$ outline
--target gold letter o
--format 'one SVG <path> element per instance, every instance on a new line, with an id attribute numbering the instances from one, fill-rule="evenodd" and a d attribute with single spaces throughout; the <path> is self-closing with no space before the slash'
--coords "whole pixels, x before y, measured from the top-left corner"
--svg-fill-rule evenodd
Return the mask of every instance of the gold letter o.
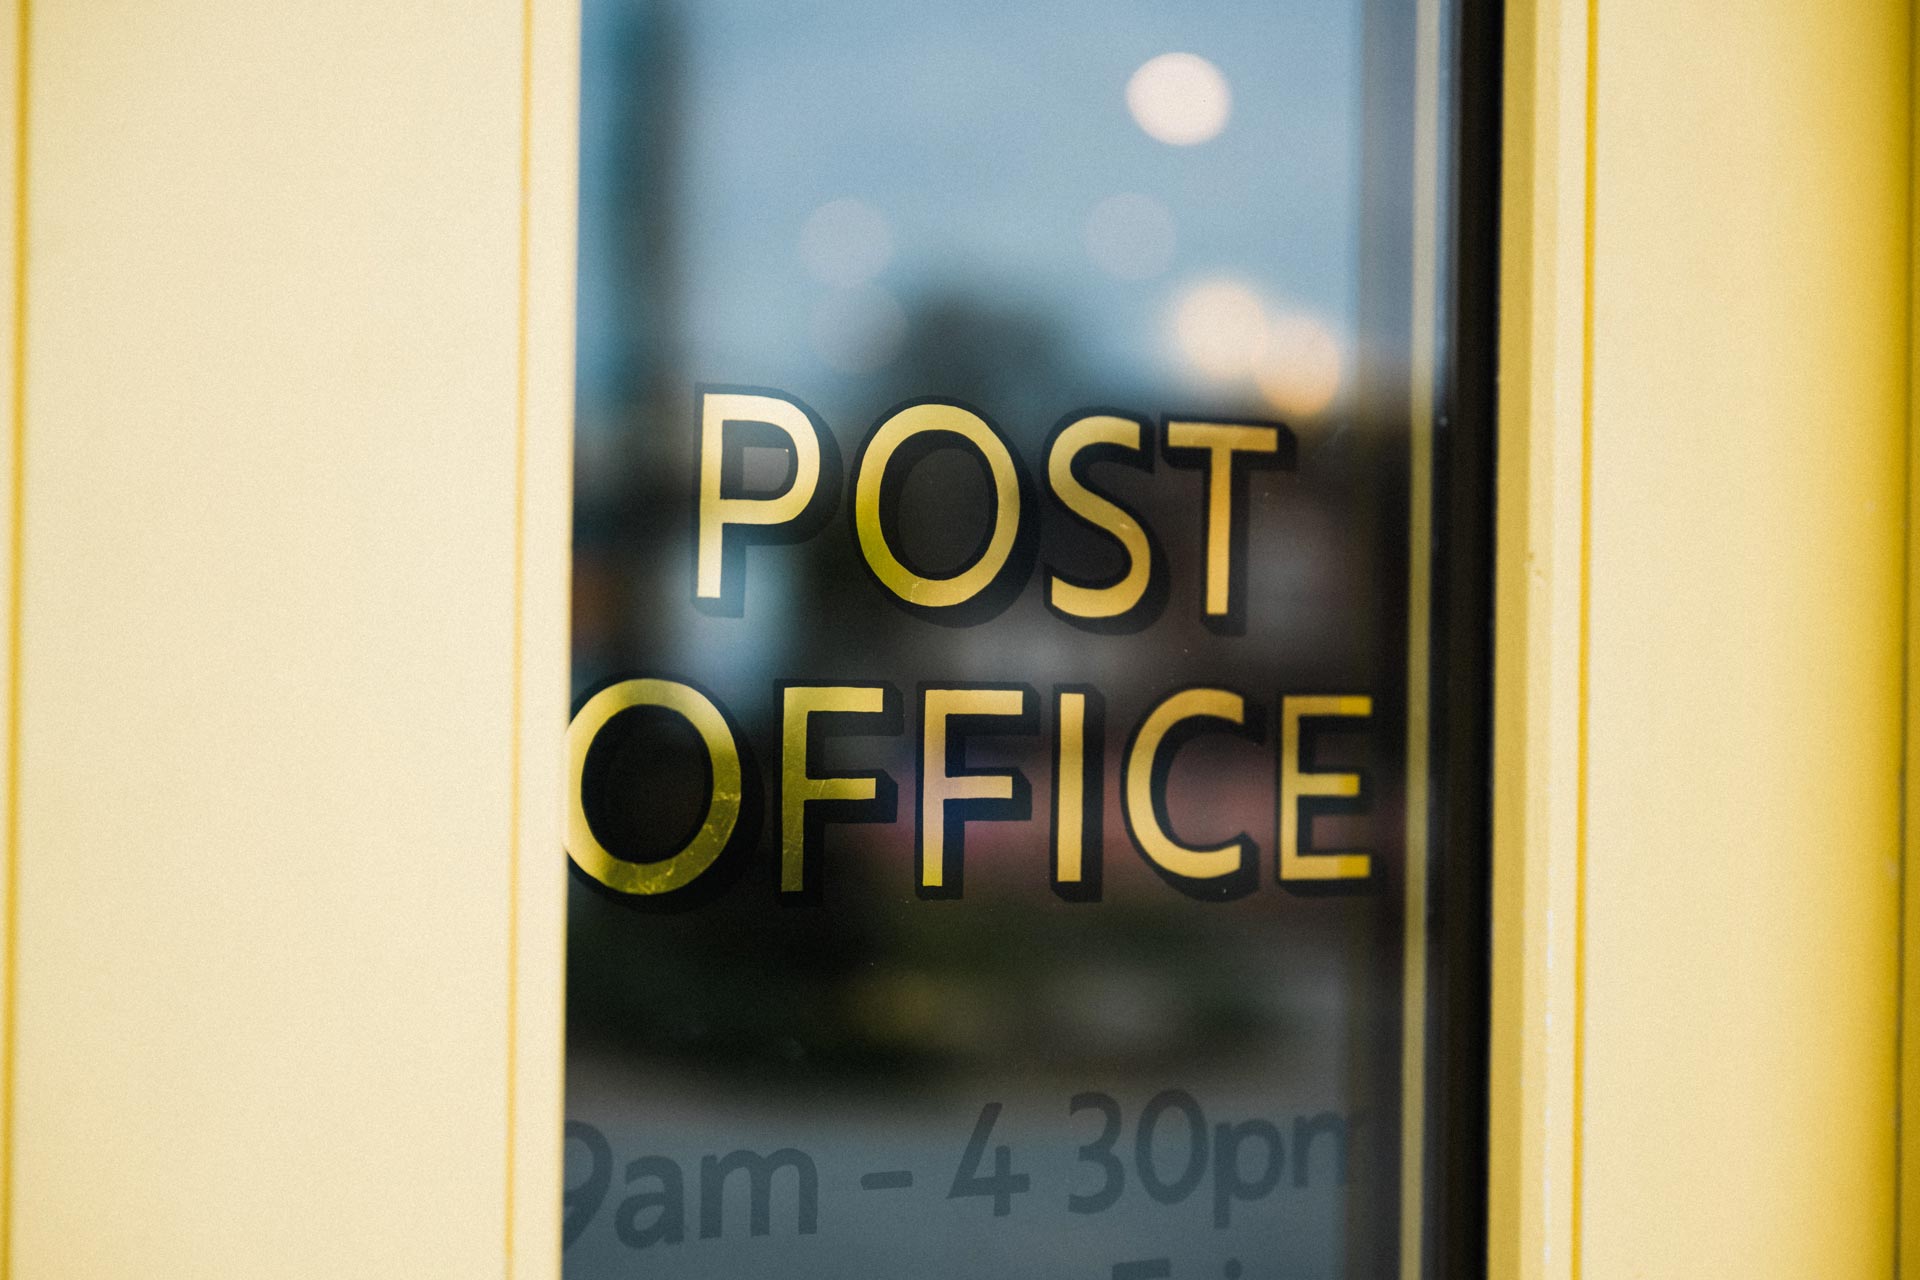
<path id="1" fill-rule="evenodd" d="M 903 601 L 928 608 L 950 607 L 971 600 L 994 581 L 1014 548 L 1021 518 L 1018 473 L 1009 448 L 982 417 L 956 405 L 929 402 L 907 406 L 881 424 L 867 442 L 860 461 L 855 494 L 855 526 L 860 549 L 877 579 Z M 887 543 L 880 516 L 882 484 L 888 465 L 899 448 L 914 436 L 932 432 L 950 433 L 967 440 L 988 464 L 995 493 L 994 528 L 986 548 L 975 562 L 954 576 L 935 580 L 918 575 L 901 563 Z"/>
<path id="2" fill-rule="evenodd" d="M 683 888 L 708 869 L 724 849 L 738 821 L 742 805 L 742 771 L 737 745 L 725 717 L 707 696 L 683 682 L 644 678 L 623 681 L 600 691 L 587 701 L 570 724 L 567 735 L 569 795 L 566 840 L 568 855 L 588 875 L 611 890 L 631 895 L 659 895 Z M 711 794 L 704 822 L 688 844 L 670 858 L 644 863 L 617 858 L 605 849 L 592 831 L 586 815 L 581 785 L 588 752 L 600 731 L 619 712 L 638 707 L 659 707 L 677 713 L 698 732 L 711 764 Z"/>

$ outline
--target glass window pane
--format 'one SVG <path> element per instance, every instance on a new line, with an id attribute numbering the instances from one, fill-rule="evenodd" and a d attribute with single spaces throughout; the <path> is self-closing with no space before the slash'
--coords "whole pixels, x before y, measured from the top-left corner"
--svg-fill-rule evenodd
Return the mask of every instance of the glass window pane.
<path id="1" fill-rule="evenodd" d="M 586 0 L 583 69 L 568 1055 L 567 1276 L 1301 1277 L 1439 1274 L 1478 1231 L 1485 882 L 1476 795 L 1484 791 L 1485 268 L 1471 247 L 1487 219 L 1490 139 L 1457 148 L 1479 76 L 1461 6 L 1439 0 L 1203 4 L 1110 0 L 904 6 L 864 0 Z"/>

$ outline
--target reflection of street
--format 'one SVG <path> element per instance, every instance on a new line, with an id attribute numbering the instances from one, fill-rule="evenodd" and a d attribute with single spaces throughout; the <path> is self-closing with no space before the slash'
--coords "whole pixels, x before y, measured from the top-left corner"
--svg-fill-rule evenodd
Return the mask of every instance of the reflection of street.
<path id="1" fill-rule="evenodd" d="M 1249 1275 L 1334 1275 L 1351 1226 L 1381 1209 L 1368 1172 L 1392 1168 L 1393 1120 L 1353 1087 L 1367 1066 L 1352 1057 L 1351 929 L 1282 898 L 1206 905 L 1175 897 L 1153 877 L 1120 876 L 1119 902 L 1035 908 L 1030 893 L 935 905 L 866 890 L 867 912 L 822 911 L 806 925 L 760 897 L 681 916 L 645 916 L 576 890 L 568 1111 L 606 1134 L 617 1165 L 648 1154 L 680 1161 L 689 1189 L 702 1156 L 798 1147 L 819 1166 L 821 1231 L 783 1253 L 748 1235 L 672 1246 L 670 1275 L 740 1275 L 776 1256 L 796 1275 L 898 1274 L 932 1242 L 980 1265 L 955 1274 L 1073 1274 L 1077 1271 L 1005 1269 L 1044 1256 L 1067 1268 L 1131 1248 L 1264 1260 Z M 1106 1213 L 1067 1214 L 1062 1197 L 1094 1186 L 1073 1155 L 1101 1133 L 1098 1115 L 1068 1115 L 1069 1100 L 1097 1089 L 1123 1102 L 1128 1123 L 1116 1151 L 1132 1164 L 1141 1109 L 1157 1094 L 1177 1086 L 1199 1101 L 1209 1142 L 1220 1124 L 1268 1120 L 1279 1134 L 1283 1175 L 1256 1203 L 1233 1206 L 1230 1229 L 1213 1227 L 1211 1192 L 1165 1206 L 1132 1189 Z M 983 1102 L 1006 1104 L 992 1141 L 1011 1145 L 1034 1186 L 1004 1220 L 943 1199 Z M 1352 1121 L 1349 1181 L 1335 1177 L 1331 1141 L 1312 1148 L 1323 1162 L 1303 1189 L 1295 1184 L 1296 1126 L 1329 1115 Z M 568 1254 L 570 1274 L 596 1276 L 628 1255 L 605 1209 Z M 1173 1182 L 1190 1149 L 1188 1119 L 1170 1112 L 1156 1124 L 1155 1167 Z M 874 1209 L 856 1185 L 863 1174 L 896 1168 L 915 1173 L 913 1193 Z M 1258 1179 L 1260 1141 L 1244 1134 L 1235 1176 Z M 620 932 L 598 958 L 581 912 Z M 574 1142 L 569 1186 L 584 1177 Z M 862 940 L 847 937 L 847 922 L 864 920 Z"/>
<path id="2" fill-rule="evenodd" d="M 910 874 L 904 858 L 891 871 L 901 888 L 889 895 L 876 872 L 843 857 L 830 873 L 834 897 L 824 904 L 792 906 L 745 886 L 693 912 L 645 915 L 577 884 L 573 893 L 570 986 L 574 1043 L 661 1062 L 704 1062 L 712 1070 L 758 1075 L 950 1078 L 981 1070 L 1020 1069 L 1048 1076 L 1121 1067 L 1182 1070 L 1196 1062 L 1339 1074 L 1343 1033 L 1356 1013 L 1343 986 L 1355 961 L 1354 942 L 1371 932 L 1376 900 L 1364 897 L 1297 901 L 1272 888 L 1239 903 L 1200 903 L 1177 894 L 1131 857 L 1110 876 L 1106 902 L 1078 905 L 1050 899 L 1039 867 L 1029 868 L 1017 893 L 976 885 L 965 902 L 929 904 L 903 891 Z M 1384 979 L 1396 957 L 1392 946 L 1375 946 L 1369 963 Z"/>

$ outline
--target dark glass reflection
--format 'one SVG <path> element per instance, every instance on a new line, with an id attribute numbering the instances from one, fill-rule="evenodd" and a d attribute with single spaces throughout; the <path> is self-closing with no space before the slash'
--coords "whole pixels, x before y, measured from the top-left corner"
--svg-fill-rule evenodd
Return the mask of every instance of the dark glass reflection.
<path id="1" fill-rule="evenodd" d="M 578 697 L 634 674 L 692 680 L 727 710 L 746 749 L 752 840 L 684 895 L 636 906 L 574 875 L 568 978 L 568 1277 L 1365 1277 L 1397 1274 L 1401 1226 L 1414 124 L 1415 5 L 1366 0 L 1207 4 L 1058 0 L 1026 5 L 586 0 L 584 29 L 574 683 Z M 974 406 L 1008 437 L 1035 482 L 1036 563 L 998 616 L 960 628 L 902 610 L 864 571 L 847 513 L 860 441 L 897 404 L 931 395 Z M 1046 608 L 1047 566 L 1093 581 L 1122 571 L 1120 548 L 1047 499 L 1045 441 L 1062 417 L 1094 406 L 1134 415 L 1285 424 L 1294 465 L 1247 474 L 1244 617 L 1227 626 L 1203 617 L 1204 477 L 1157 455 L 1150 470 L 1096 462 L 1087 474 L 1149 529 L 1162 554 L 1155 597 L 1122 630 L 1077 628 Z M 692 599 L 700 386 L 773 387 L 810 405 L 835 436 L 844 483 L 834 518 L 810 541 L 748 549 L 742 616 L 713 616 Z M 941 682 L 1019 682 L 1038 692 L 1033 732 L 972 738 L 968 765 L 1018 769 L 1031 783 L 1030 817 L 967 827 L 963 897 L 928 901 L 914 892 L 920 686 Z M 780 680 L 887 681 L 903 695 L 900 732 L 827 738 L 819 769 L 883 769 L 899 788 L 894 822 L 827 826 L 813 894 L 783 901 L 779 888 Z M 1181 892 L 1134 848 L 1120 791 L 1128 737 L 1155 701 L 1187 684 L 1237 690 L 1251 709 L 1247 734 L 1210 732 L 1181 746 L 1165 784 L 1167 814 L 1189 845 L 1252 838 L 1255 874 L 1220 901 Z M 1276 766 L 1284 694 L 1367 694 L 1375 712 L 1363 725 L 1316 735 L 1313 766 L 1366 774 L 1365 802 L 1311 820 L 1316 846 L 1369 851 L 1374 875 L 1354 892 L 1296 892 L 1275 882 Z M 701 821 L 708 778 L 696 737 L 672 716 L 630 714 L 591 762 L 605 789 L 590 817 L 607 848 L 636 862 L 668 856 Z M 1070 902 L 1048 884 L 1055 688 L 1095 687 L 1105 704 L 1098 899 Z M 970 453 L 940 448 L 898 481 L 900 556 L 929 576 L 965 565 L 991 525 L 989 477 Z M 786 448 L 748 447 L 729 481 L 747 494 L 781 489 L 793 464 Z M 971 1138 L 991 1118 L 969 1180 L 961 1175 Z"/>

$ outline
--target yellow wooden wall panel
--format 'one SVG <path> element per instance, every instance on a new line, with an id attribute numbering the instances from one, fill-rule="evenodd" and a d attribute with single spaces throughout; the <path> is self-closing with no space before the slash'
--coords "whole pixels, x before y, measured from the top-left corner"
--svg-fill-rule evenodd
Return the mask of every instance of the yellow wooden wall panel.
<path id="1" fill-rule="evenodd" d="M 525 414 L 522 467 L 521 678 L 521 871 L 514 892 L 519 911 L 515 1053 L 518 1070 L 511 1179 L 514 1188 L 511 1280 L 558 1277 L 561 1248 L 560 1203 L 563 1159 L 564 965 L 567 884 L 560 842 L 565 723 L 569 707 L 575 308 L 580 18 L 578 0 L 535 0 L 522 14 L 527 23 L 525 146 Z"/>
<path id="2" fill-rule="evenodd" d="M 1497 1276 L 1886 1275 L 1893 1262 L 1911 147 L 1910 7 L 1887 0 L 1808 6 L 1770 0 L 1704 8 L 1628 0 L 1536 1 L 1511 12 L 1503 454 L 1496 965 L 1494 1256 Z"/>
<path id="3" fill-rule="evenodd" d="M 1766 0 L 1707 9 L 1607 0 L 1598 27 L 1593 309 L 1591 655 L 1584 1102 L 1585 1263 L 1589 1275 L 1872 1275 L 1891 1270 L 1907 409 L 1909 5 L 1892 0 L 1813 6 Z"/>
<path id="4" fill-rule="evenodd" d="M 553 844 L 556 750 L 564 720 L 575 16 L 561 4 L 345 3 L 307 6 L 178 0 L 169 3 L 33 5 L 26 26 L 24 385 L 17 778 L 8 1275 L 39 1276 L 467 1276 L 556 1271 L 561 869 Z"/>

